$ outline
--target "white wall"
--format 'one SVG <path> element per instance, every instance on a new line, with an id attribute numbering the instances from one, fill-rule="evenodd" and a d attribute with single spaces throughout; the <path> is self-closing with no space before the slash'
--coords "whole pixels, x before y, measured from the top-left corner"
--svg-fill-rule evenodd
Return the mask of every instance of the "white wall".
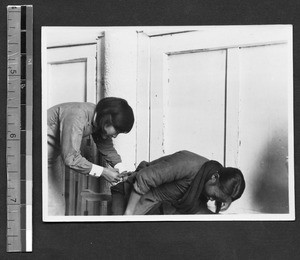
<path id="1" fill-rule="evenodd" d="M 105 32 L 105 41 L 104 54 L 105 60 L 104 69 L 105 67 L 104 76 L 104 96 L 113 96 L 126 99 L 136 115 L 136 90 L 137 68 L 137 35 L 135 30 L 123 30 L 114 30 Z M 114 141 L 115 146 L 122 158 L 124 165 L 130 170 L 135 170 L 136 146 L 136 123 L 135 123 L 130 133 L 126 134 L 120 134 Z"/>

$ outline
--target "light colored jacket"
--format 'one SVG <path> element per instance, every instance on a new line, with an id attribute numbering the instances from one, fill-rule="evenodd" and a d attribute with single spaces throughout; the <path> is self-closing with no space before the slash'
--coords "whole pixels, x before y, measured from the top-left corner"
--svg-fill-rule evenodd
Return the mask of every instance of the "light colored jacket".
<path id="1" fill-rule="evenodd" d="M 56 159 L 60 154 L 65 165 L 78 172 L 84 174 L 88 174 L 92 167 L 92 163 L 82 156 L 80 149 L 83 137 L 90 136 L 93 132 L 93 127 L 92 123 L 95 111 L 96 104 L 79 102 L 72 102 L 60 104 L 48 109 L 47 113 L 48 139 L 48 163 L 50 163 Z M 99 151 L 105 160 L 112 166 L 113 166 L 121 162 L 121 158 L 115 149 L 111 138 L 106 139 L 102 139 L 96 144 Z"/>

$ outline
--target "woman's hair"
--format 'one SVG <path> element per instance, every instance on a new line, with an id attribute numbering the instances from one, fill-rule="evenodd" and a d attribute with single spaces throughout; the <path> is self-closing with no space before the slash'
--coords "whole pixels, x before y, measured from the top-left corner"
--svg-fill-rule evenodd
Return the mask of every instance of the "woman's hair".
<path id="1" fill-rule="evenodd" d="M 240 198 L 243 193 L 245 189 L 245 181 L 242 173 L 239 169 L 230 167 L 223 167 L 218 171 L 219 177 L 219 187 L 222 192 L 227 196 L 230 201 L 230 203 Z M 216 201 L 216 210 L 217 214 L 220 210 L 222 205 L 222 202 L 220 202 Z"/>
<path id="2" fill-rule="evenodd" d="M 134 123 L 134 116 L 132 108 L 129 105 L 125 99 L 113 97 L 108 97 L 100 100 L 97 105 L 95 110 L 96 114 L 96 120 L 95 118 L 97 129 L 96 127 L 95 133 L 101 133 L 101 134 L 105 133 L 104 126 L 107 125 L 112 126 L 120 133 L 127 133 L 131 130 Z"/>

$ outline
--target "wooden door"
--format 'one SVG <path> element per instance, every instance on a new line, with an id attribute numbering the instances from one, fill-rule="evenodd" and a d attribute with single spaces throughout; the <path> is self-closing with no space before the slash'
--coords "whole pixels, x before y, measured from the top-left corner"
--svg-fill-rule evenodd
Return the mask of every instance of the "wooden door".
<path id="1" fill-rule="evenodd" d="M 99 98 L 97 80 L 97 55 L 99 58 L 99 54 L 96 49 L 101 45 L 96 43 L 51 47 L 47 49 L 47 81 L 48 107 L 65 102 L 90 102 L 95 103 Z M 101 210 L 101 202 L 92 198 L 89 193 L 97 194 L 100 193 L 100 184 L 99 179 L 81 175 L 65 167 L 65 179 L 65 185 L 63 185 L 66 203 L 66 207 L 65 211 L 66 215 L 99 215 Z M 91 136 L 83 139 L 81 147 L 82 155 L 91 161 L 96 163 L 99 159 L 96 152 L 96 148 L 94 144 L 91 140 Z"/>
<path id="2" fill-rule="evenodd" d="M 288 60 L 291 52 L 290 37 L 290 30 L 279 27 L 266 26 L 258 27 L 205 27 L 201 30 L 169 34 L 165 33 L 150 36 L 140 35 L 140 54 L 149 58 L 139 58 L 140 69 L 149 73 L 140 77 L 138 83 L 141 88 L 140 93 L 148 93 L 147 98 L 138 93 L 138 100 L 148 100 L 149 112 L 143 106 L 138 104 L 138 118 L 144 121 L 147 117 L 149 130 L 146 138 L 138 137 L 137 153 L 141 152 L 151 160 L 183 149 L 191 150 L 208 158 L 216 160 L 227 166 L 238 167 L 243 171 L 247 185 L 245 193 L 231 212 L 266 212 L 258 201 L 258 184 L 263 186 L 267 183 L 261 181 L 265 175 L 273 179 L 267 186 L 269 195 L 264 204 L 272 204 L 272 213 L 286 212 L 289 203 L 288 196 L 287 175 L 285 159 L 288 154 L 288 98 L 291 98 L 288 70 L 291 66 Z M 271 193 L 280 186 L 281 192 L 280 202 L 272 203 Z M 274 171 L 270 176 L 267 172 L 270 168 Z M 277 184 L 283 180 L 282 186 Z"/>
<path id="3" fill-rule="evenodd" d="M 226 51 L 222 50 L 215 50 L 194 52 L 194 49 L 184 49 L 185 43 L 181 45 L 180 41 L 176 40 L 176 50 L 170 49 L 166 46 L 165 42 L 173 42 L 172 36 L 163 40 L 159 37 L 151 40 L 151 88 L 150 92 L 151 108 L 150 151 L 150 160 L 163 155 L 173 153 L 179 150 L 186 149 L 195 152 L 212 159 L 223 161 L 224 153 L 224 127 L 225 83 Z"/>
<path id="4" fill-rule="evenodd" d="M 288 102 L 290 91 L 288 87 L 289 59 L 289 47 L 287 43 L 274 44 L 240 48 L 237 54 L 239 58 L 239 96 L 240 102 L 239 109 L 239 144 L 237 157 L 238 165 L 245 173 L 247 177 L 247 191 L 241 200 L 234 203 L 232 209 L 236 208 L 245 209 L 243 202 L 248 201 L 249 207 L 253 212 L 274 213 L 289 213 L 289 173 L 287 165 L 287 158 L 289 155 L 289 118 L 288 114 L 289 106 Z"/>

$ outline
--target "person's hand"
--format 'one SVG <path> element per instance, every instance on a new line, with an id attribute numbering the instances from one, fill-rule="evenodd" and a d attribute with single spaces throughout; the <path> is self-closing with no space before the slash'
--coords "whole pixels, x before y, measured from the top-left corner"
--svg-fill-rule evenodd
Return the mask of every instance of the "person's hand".
<path id="1" fill-rule="evenodd" d="M 119 170 L 117 170 L 113 168 L 104 168 L 102 174 L 102 175 L 108 182 L 112 183 L 116 183 L 120 181 L 121 179 L 122 178 L 118 175 L 120 175 L 118 171 Z"/>

